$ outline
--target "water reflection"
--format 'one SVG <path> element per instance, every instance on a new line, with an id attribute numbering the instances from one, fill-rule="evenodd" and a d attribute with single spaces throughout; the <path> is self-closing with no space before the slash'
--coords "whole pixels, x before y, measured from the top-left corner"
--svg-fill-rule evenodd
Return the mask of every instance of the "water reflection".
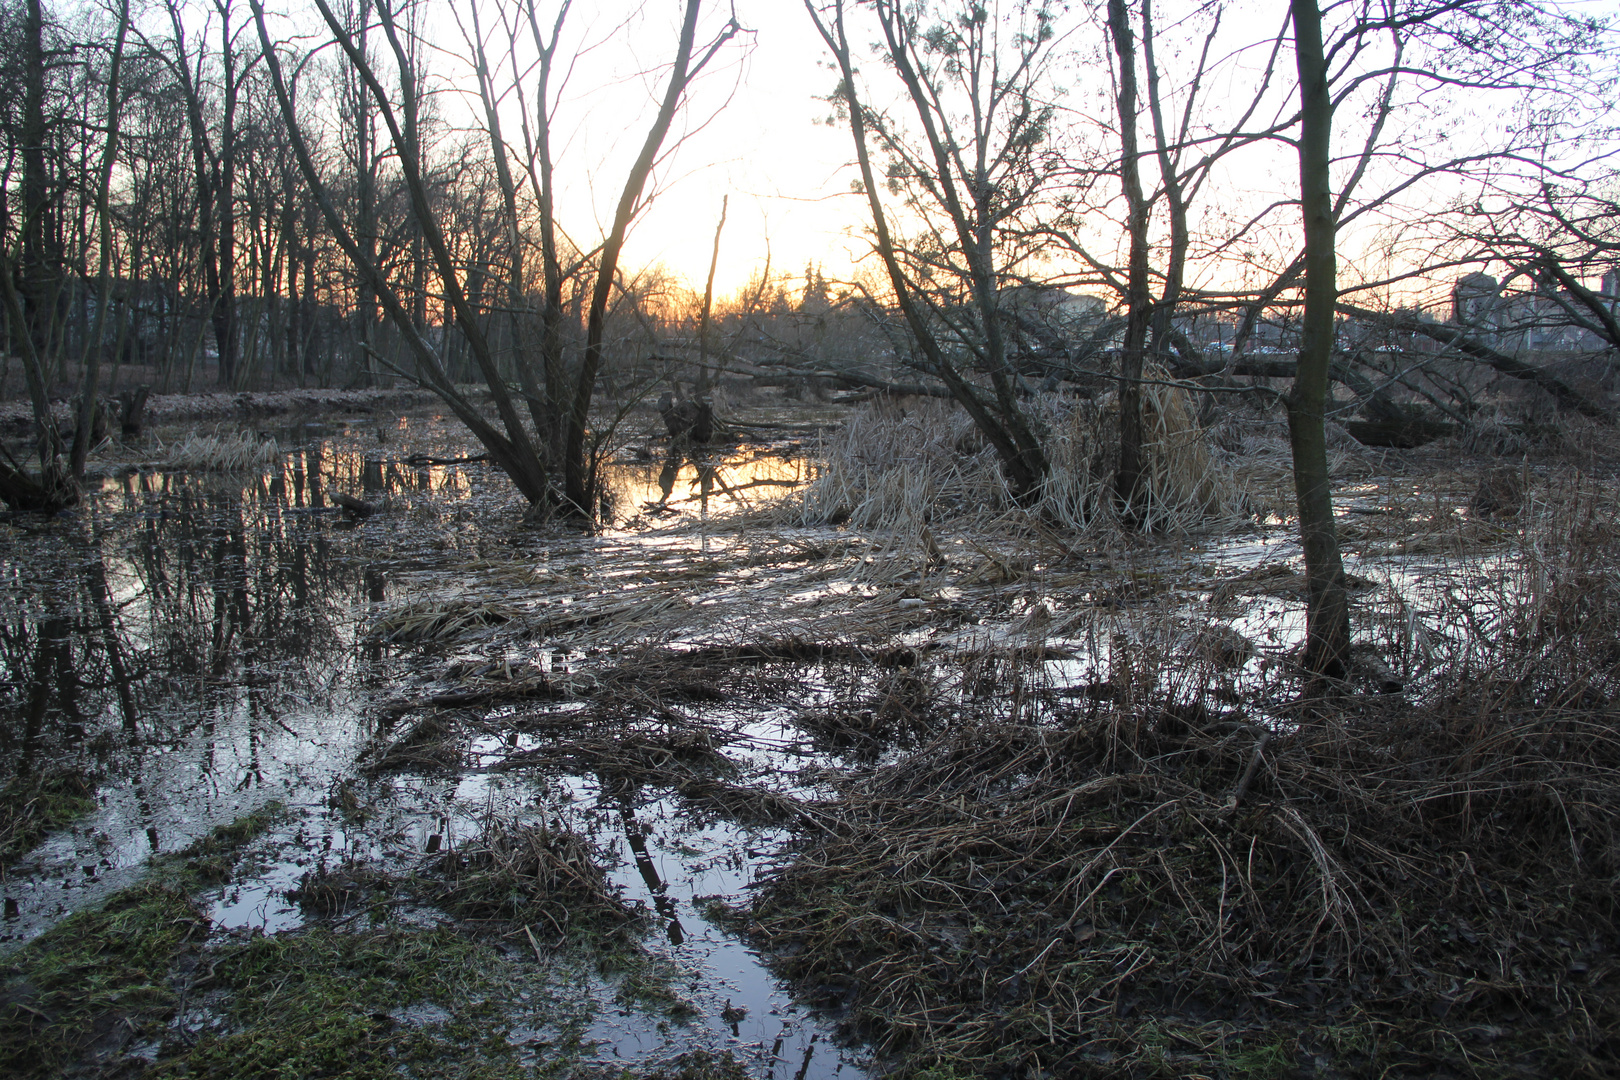
<path id="1" fill-rule="evenodd" d="M 705 519 L 711 509 L 733 510 L 750 508 L 761 500 L 778 498 L 815 478 L 811 464 L 800 455 L 759 448 L 726 455 L 676 444 L 661 463 L 616 463 L 606 471 L 605 483 L 621 515 L 695 511 Z"/>
<path id="2" fill-rule="evenodd" d="M 332 437 L 292 448 L 262 473 L 226 475 L 142 467 L 111 476 L 73 519 L 33 521 L 5 542 L 0 594 L 0 782 L 67 771 L 97 779 L 102 807 L 91 830 L 58 836 L 28 860 L 43 881 L 53 860 L 73 861 L 93 842 L 117 866 L 133 867 L 153 851 L 168 850 L 270 798 L 319 800 L 329 778 L 349 767 L 380 712 L 362 706 L 394 692 L 387 644 L 363 633 L 373 611 L 412 585 L 410 575 L 443 559 L 445 551 L 508 542 L 500 530 L 520 519 L 509 484 L 488 463 L 426 464 L 406 451 L 424 449 L 448 459 L 467 452 L 437 427 L 379 448 L 370 428 L 353 437 Z M 727 457 L 678 462 L 660 490 L 657 465 L 613 465 L 607 477 L 625 506 L 659 501 L 676 510 L 705 509 L 711 498 L 739 506 L 808 479 L 803 461 L 760 449 Z M 0 889 L 34 911 L 36 931 L 60 904 L 13 870 Z M 362 494 L 385 511 L 358 527 L 332 505 L 332 492 Z"/>
<path id="3" fill-rule="evenodd" d="M 17 867 L 0 868 L 0 889 L 19 917 L 0 936 L 31 935 L 101 885 L 60 871 L 93 855 L 110 870 L 133 870 L 152 852 L 179 848 L 208 828 L 272 799 L 318 799 L 323 776 L 348 767 L 368 730 L 363 701 L 387 692 L 383 647 L 362 634 L 371 609 L 387 600 L 396 564 L 417 558 L 437 527 L 472 491 L 467 468 L 404 466 L 350 440 L 336 439 L 297 447 L 261 473 L 230 475 L 133 468 L 112 477 L 71 518 L 28 520 L 5 541 L 0 571 L 0 785 L 65 774 L 94 779 L 101 808 L 92 822 L 54 837 Z M 330 503 L 335 489 L 393 501 L 387 520 L 355 529 Z"/>
<path id="4" fill-rule="evenodd" d="M 132 881 L 152 853 L 177 850 L 211 827 L 277 799 L 302 812 L 251 876 L 218 889 L 211 915 L 221 924 L 273 930 L 297 925 L 302 916 L 285 895 L 313 865 L 382 858 L 402 845 L 415 855 L 475 833 L 499 805 L 516 809 L 534 799 L 533 779 L 504 781 L 482 771 L 355 780 L 361 749 L 392 713 L 372 706 L 395 695 L 406 663 L 366 630 L 375 609 L 418 589 L 442 587 L 443 551 L 470 546 L 511 561 L 513 537 L 525 537 L 509 486 L 488 464 L 416 465 L 351 439 L 299 446 L 261 474 L 234 477 L 147 469 L 113 477 L 75 520 L 52 521 L 7 542 L 0 623 L 0 780 L 69 768 L 97 777 L 99 809 L 0 876 L 7 917 L 0 940 L 30 937 L 64 914 Z M 741 898 L 755 854 L 786 840 L 694 817 L 666 801 L 602 775 L 597 828 L 617 854 L 614 881 L 661 916 L 665 954 L 719 989 L 703 1006 L 711 1041 L 748 1050 L 762 1075 L 860 1076 L 740 942 L 705 917 L 700 897 Z M 803 463 L 751 451 L 733 460 L 679 461 L 663 478 L 662 505 L 706 513 L 712 499 L 737 507 L 806 479 Z M 610 1021 L 594 1036 L 627 1057 L 677 1048 L 688 1035 L 630 1017 Z M 661 478 L 651 466 L 612 468 L 609 483 L 649 503 Z M 331 505 L 333 493 L 362 494 L 385 511 L 358 525 Z M 344 816 L 343 784 L 371 784 L 365 821 Z"/>

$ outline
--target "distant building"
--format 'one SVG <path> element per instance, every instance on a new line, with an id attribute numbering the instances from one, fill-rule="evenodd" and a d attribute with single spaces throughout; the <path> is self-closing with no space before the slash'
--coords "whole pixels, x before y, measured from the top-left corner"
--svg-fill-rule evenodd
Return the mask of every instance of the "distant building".
<path id="1" fill-rule="evenodd" d="M 1604 348 L 1604 344 L 1570 317 L 1571 308 L 1578 311 L 1581 305 L 1559 287 L 1549 274 L 1536 278 L 1533 289 L 1521 289 L 1505 293 L 1501 284 L 1487 273 L 1472 273 L 1459 278 L 1452 290 L 1452 323 L 1468 330 L 1471 337 L 1483 344 L 1512 354 L 1527 350 L 1550 351 L 1583 351 Z M 1612 305 L 1620 304 L 1620 270 L 1612 270 L 1603 275 L 1601 289 Z"/>
<path id="2" fill-rule="evenodd" d="M 1452 289 L 1452 319 L 1455 324 L 1493 335 L 1499 328 L 1504 305 L 1499 282 L 1489 274 L 1477 272 L 1461 277 Z"/>

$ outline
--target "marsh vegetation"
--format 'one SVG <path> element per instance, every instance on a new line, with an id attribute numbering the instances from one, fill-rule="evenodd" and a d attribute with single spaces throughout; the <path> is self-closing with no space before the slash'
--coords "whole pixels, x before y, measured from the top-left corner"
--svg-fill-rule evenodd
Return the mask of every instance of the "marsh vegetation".
<path id="1" fill-rule="evenodd" d="M 1023 506 L 962 414 L 927 398 L 862 405 L 839 427 L 768 395 L 731 405 L 732 416 L 793 425 L 792 442 L 713 446 L 661 491 L 662 424 L 648 407 L 608 477 L 618 515 L 600 534 L 528 524 L 489 464 L 411 465 L 474 456 L 456 426 L 422 413 L 286 425 L 269 468 L 229 472 L 95 462 L 108 480 L 74 518 L 9 520 L 6 673 L 8 955 L 0 1048 L 19 1075 L 308 1075 L 866 1075 L 1602 1075 L 1612 1065 L 1618 583 L 1612 445 L 1607 430 L 1570 420 L 1504 469 L 1460 436 L 1416 450 L 1369 450 L 1342 439 L 1332 459 L 1356 633 L 1348 676 L 1324 685 L 1298 668 L 1305 594 L 1281 428 L 1251 413 L 1222 410 L 1209 430 L 1165 404 L 1144 458 L 1177 515 L 1155 534 L 1122 525 L 1106 496 L 1107 407 L 1049 401 L 1074 487 L 1048 507 Z M 215 442 L 239 466 L 242 435 L 207 424 L 160 433 L 155 448 Z M 329 492 L 363 494 L 379 511 L 359 519 L 330 506 Z"/>
<path id="2" fill-rule="evenodd" d="M 1613 26 L 1575 4 L 1398 0 L 1253 11 L 1243 3 L 831 0 L 675 4 L 378 0 L 57 5 L 15 0 L 0 19 L 0 717 L 0 1073 L 25 1077 L 950 1078 L 1611 1077 L 1620 1067 L 1614 898 L 1620 878 L 1620 445 L 1613 427 L 1620 303 Z M 822 121 L 731 120 L 786 84 Z M 707 277 L 649 254 L 697 221 Z M 769 206 L 792 206 L 782 247 L 763 228 Z"/>

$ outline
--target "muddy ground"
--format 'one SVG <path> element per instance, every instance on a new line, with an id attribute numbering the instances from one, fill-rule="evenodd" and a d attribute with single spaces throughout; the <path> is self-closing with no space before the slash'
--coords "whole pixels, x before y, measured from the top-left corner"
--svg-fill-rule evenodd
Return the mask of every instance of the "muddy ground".
<path id="1" fill-rule="evenodd" d="M 0 523 L 7 586 L 0 610 L 4 987 L 0 991 L 0 1070 L 30 1076 L 1603 1076 L 1615 1073 L 1616 653 L 1620 619 L 1612 434 L 1501 425 L 1410 452 L 1335 445 L 1336 494 L 1356 605 L 1357 667 L 1351 680 L 1308 693 L 1293 664 L 1304 607 L 1280 429 L 1249 417 L 1218 423 L 1200 460 L 1225 493 L 1200 527 L 1151 537 L 1018 512 L 973 486 L 979 451 L 931 407 L 869 409 L 859 422 L 930 453 L 887 473 L 818 431 L 837 417 L 756 401 L 736 408 L 755 436 L 669 470 L 650 415 L 611 468 L 614 521 L 596 536 L 525 523 L 507 482 L 472 455 L 463 432 L 428 408 L 160 427 L 148 443 L 100 453 L 102 488 L 76 515 Z M 361 520 L 331 507 L 334 491 L 378 507 Z"/>

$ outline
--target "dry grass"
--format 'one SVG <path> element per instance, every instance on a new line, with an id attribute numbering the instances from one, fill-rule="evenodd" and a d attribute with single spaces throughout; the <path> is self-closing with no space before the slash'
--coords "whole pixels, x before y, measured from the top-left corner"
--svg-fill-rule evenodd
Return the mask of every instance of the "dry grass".
<path id="1" fill-rule="evenodd" d="M 1151 366 L 1144 374 L 1149 381 L 1142 385 L 1143 466 L 1142 505 L 1129 508 L 1132 517 L 1145 532 L 1174 533 L 1216 529 L 1229 526 L 1241 515 L 1242 492 L 1230 470 L 1212 452 L 1210 438 L 1198 422 L 1196 408 L 1186 390 L 1165 383 L 1169 376 L 1161 369 Z M 1088 453 L 1093 469 L 1111 475 L 1111 466 L 1117 451 L 1117 417 L 1107 417 L 1109 423 L 1093 424 L 1100 432 Z"/>
<path id="2" fill-rule="evenodd" d="M 253 432 L 218 433 L 210 434 L 189 433 L 183 441 L 166 449 L 162 464 L 168 468 L 179 469 L 234 472 L 259 469 L 279 461 L 282 451 L 274 438 L 262 439 Z"/>
<path id="3" fill-rule="evenodd" d="M 1268 1047 L 1282 1076 L 1320 1054 L 1351 1075 L 1609 1076 L 1620 1061 L 1620 1000 L 1614 951 L 1620 847 L 1620 549 L 1612 517 L 1573 499 L 1492 590 L 1475 590 L 1437 647 L 1450 650 L 1416 693 L 1222 703 L 1180 692 L 1209 681 L 1169 667 L 1219 666 L 1218 648 L 1199 661 L 1151 651 L 1117 657 L 1109 680 L 1055 699 L 1009 661 L 997 671 L 967 662 L 918 709 L 934 713 L 938 736 L 886 766 L 845 773 L 838 798 L 817 808 L 824 824 L 757 898 L 750 930 L 807 992 L 848 1009 L 854 1025 L 909 1068 L 947 1065 L 974 1073 L 1163 1076 L 1243 1072 Z"/>
<path id="4" fill-rule="evenodd" d="M 503 604 L 507 621 L 460 620 L 456 643 L 606 652 L 567 675 L 498 663 L 462 670 L 419 702 L 427 715 L 396 744 L 407 761 L 465 745 L 471 730 L 524 732 L 489 768 L 596 776 L 605 787 L 667 791 L 697 813 L 794 829 L 802 839 L 741 919 L 804 993 L 839 1008 L 901 1068 L 1013 1075 L 1286 1075 L 1322 1056 L 1344 1075 L 1606 1076 L 1617 1062 L 1616 884 L 1620 870 L 1620 538 L 1607 488 L 1535 483 L 1509 524 L 1388 497 L 1392 530 L 1433 510 L 1434 528 L 1495 538 L 1485 559 L 1463 544 L 1455 569 L 1398 589 L 1360 586 L 1358 622 L 1393 673 L 1303 702 L 1281 645 L 1246 639 L 1223 621 L 1256 605 L 1298 604 L 1299 574 L 1281 562 L 1188 583 L 1183 566 L 1067 568 L 1036 532 L 978 535 L 940 532 L 907 554 L 849 533 L 738 532 L 703 555 L 668 538 L 576 566 L 554 551 L 547 575 L 526 580 L 491 562 L 437 609 Z M 518 841 L 493 838 L 460 852 L 472 916 L 506 921 L 546 863 Z M 792 787 L 748 769 L 741 721 L 770 710 L 789 722 L 818 756 Z M 486 722 L 436 709 L 498 700 L 510 708 Z M 1461 500 L 1477 477 L 1459 472 L 1450 483 Z"/>
<path id="5" fill-rule="evenodd" d="M 477 635 L 487 636 L 490 629 L 510 622 L 521 613 L 506 605 L 475 599 L 446 599 L 408 604 L 381 615 L 372 625 L 371 634 L 389 641 L 402 642 L 440 641 Z"/>
<path id="6" fill-rule="evenodd" d="M 1612 491 L 1526 474 L 1523 509 L 1510 517 L 1466 513 L 1480 470 L 1455 466 L 1422 495 L 1419 480 L 1363 485 L 1367 546 L 1417 532 L 1459 561 L 1398 589 L 1360 583 L 1357 620 L 1390 672 L 1305 702 L 1280 644 L 1245 639 L 1223 621 L 1258 606 L 1297 605 L 1303 581 L 1290 564 L 1188 580 L 1185 565 L 1131 566 L 1097 546 L 1077 558 L 1061 532 L 992 501 L 1000 471 L 954 414 L 928 406 L 906 415 L 870 413 L 795 510 L 850 506 L 849 531 L 769 531 L 755 514 L 700 551 L 678 530 L 568 558 L 551 548 L 544 576 L 490 563 L 449 595 L 383 618 L 394 629 L 453 614 L 454 642 L 607 655 L 564 677 L 496 666 L 458 675 L 442 706 L 546 697 L 489 722 L 543 738 L 492 766 L 598 776 L 604 783 L 667 790 L 705 813 L 796 828 L 802 841 L 743 918 L 804 992 L 840 1009 L 903 1068 L 1011 1075 L 1289 1075 L 1323 1057 L 1343 1075 L 1610 1076 L 1620 1058 L 1614 939 L 1620 852 L 1620 549 Z M 735 731 L 716 721 L 771 709 L 788 718 L 821 758 L 796 789 L 732 768 Z M 1086 464 L 1110 442 L 1102 408 L 1093 419 L 1068 413 L 1069 463 Z M 1208 476 L 1219 464 L 1200 439 L 1165 477 Z M 1062 650 L 1071 650 L 1063 683 L 1049 681 Z M 912 476 L 882 460 L 912 452 Z M 1212 497 L 1189 481 L 1182 504 Z M 464 733 L 469 719 L 429 713 Z M 470 616 L 498 604 L 505 621 Z M 430 724 L 421 745 L 447 745 Z"/>
<path id="7" fill-rule="evenodd" d="M 985 445 L 968 415 L 949 403 L 929 399 L 897 405 L 879 402 L 856 410 L 823 446 L 824 472 L 796 499 L 785 501 L 778 515 L 799 524 L 846 523 L 854 530 L 916 536 L 929 524 L 948 522 L 956 528 L 982 528 L 1015 506 L 994 451 Z M 1183 532 L 1227 526 L 1236 518 L 1243 499 L 1229 472 L 1212 453 L 1186 393 L 1175 386 L 1145 385 L 1143 397 L 1145 483 L 1142 506 L 1129 508 L 1147 532 Z M 1046 432 L 1051 471 L 1034 514 L 1076 534 L 1113 528 L 1119 518 L 1110 493 L 1117 450 L 1117 406 L 1048 395 L 1031 402 L 1031 412 Z"/>
<path id="8" fill-rule="evenodd" d="M 435 903 L 466 920 L 539 926 L 566 937 L 572 929 L 599 931 L 631 928 L 641 918 L 637 909 L 626 903 L 606 875 L 601 858 L 587 839 L 566 829 L 539 824 L 489 827 L 483 836 L 437 858 L 425 874 L 438 885 L 430 891 Z"/>

